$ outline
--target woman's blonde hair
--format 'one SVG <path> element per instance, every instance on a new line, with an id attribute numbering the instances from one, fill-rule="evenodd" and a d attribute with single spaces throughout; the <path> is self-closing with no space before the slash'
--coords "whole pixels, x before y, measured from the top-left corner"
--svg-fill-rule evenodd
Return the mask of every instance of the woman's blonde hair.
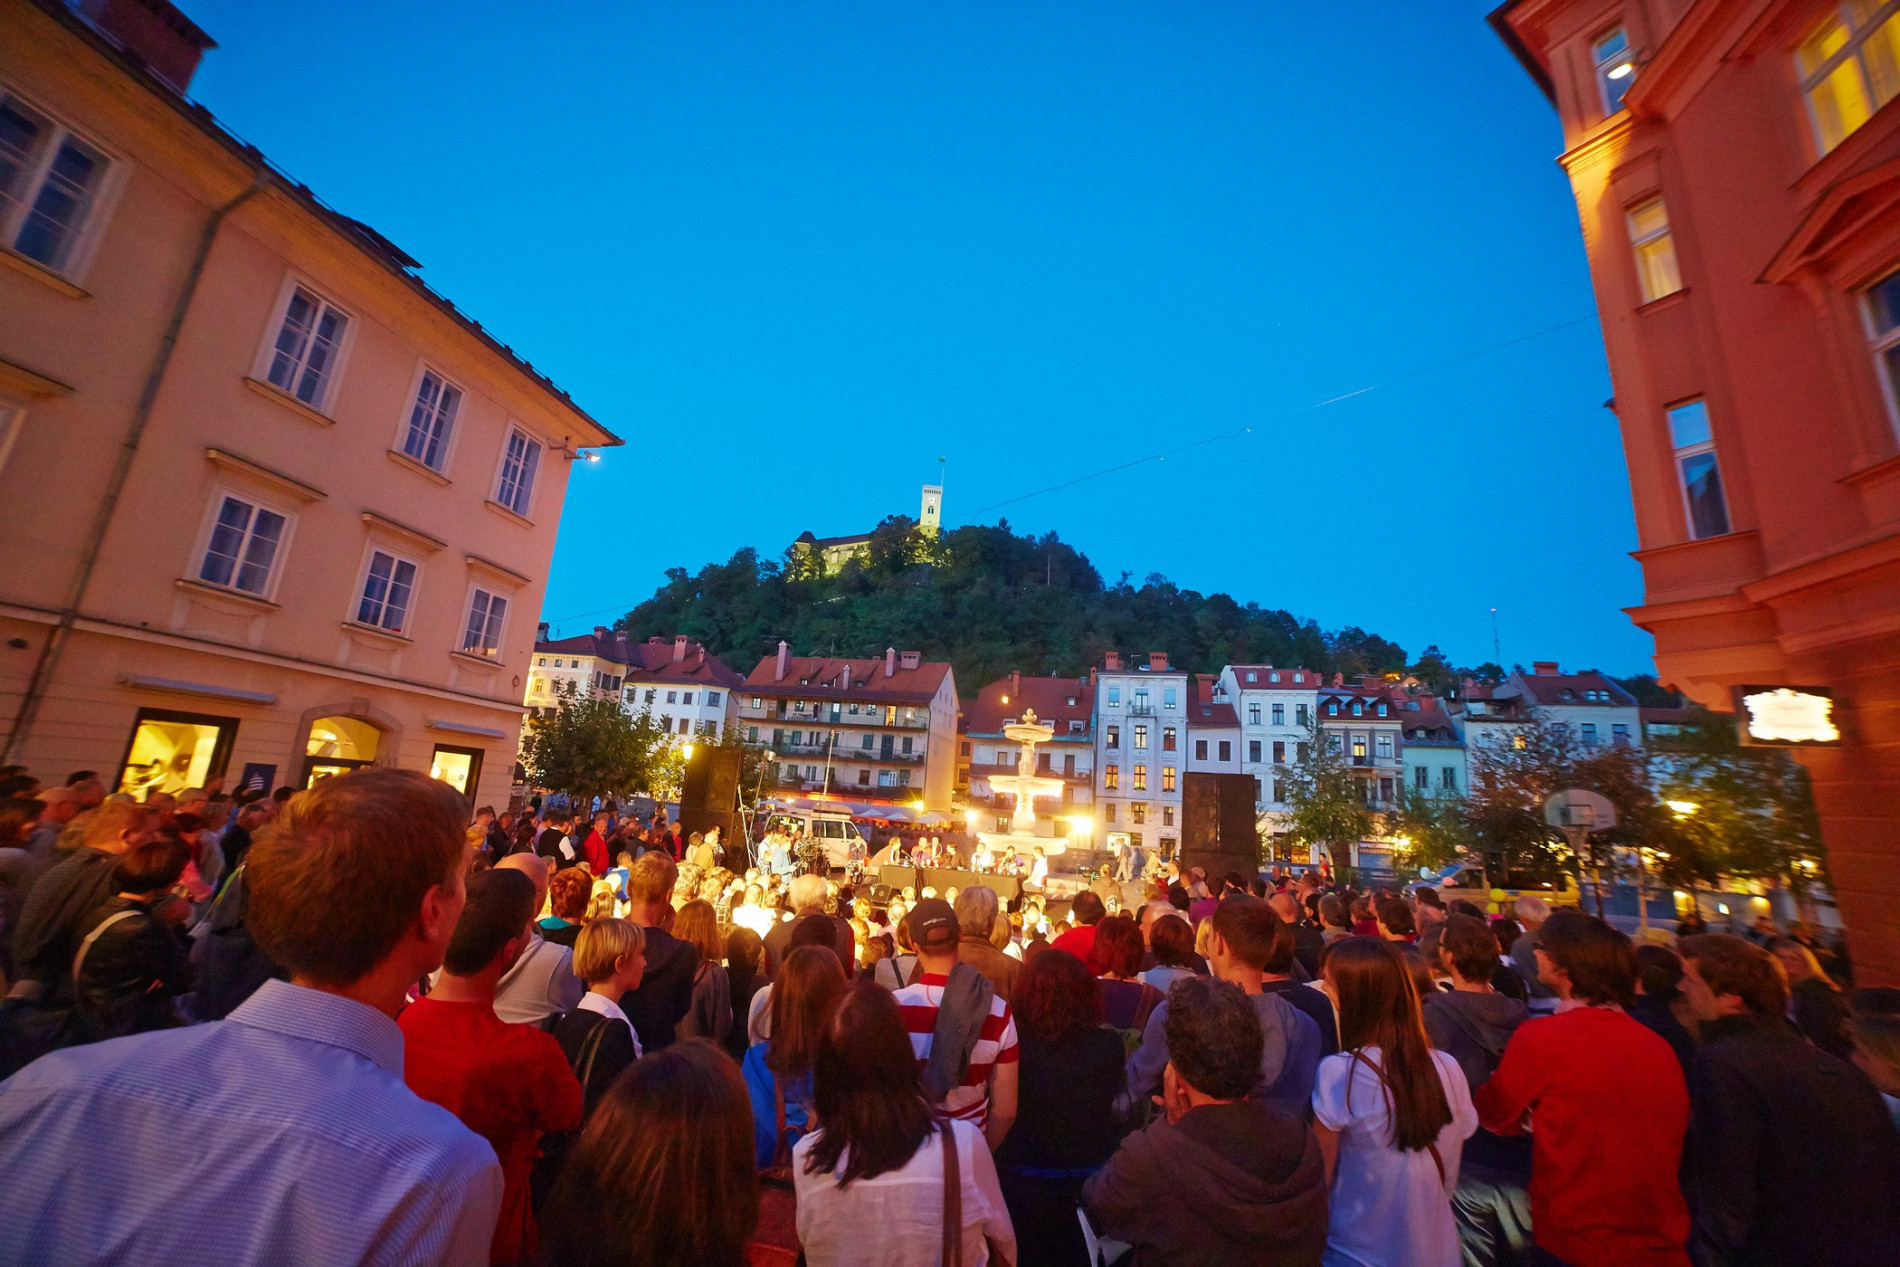
<path id="1" fill-rule="evenodd" d="M 584 925 L 577 937 L 572 956 L 572 965 L 575 975 L 590 985 L 606 980 L 614 975 L 618 961 L 631 951 L 644 949 L 644 934 L 640 927 L 627 920 L 612 917 L 594 920 Z"/>

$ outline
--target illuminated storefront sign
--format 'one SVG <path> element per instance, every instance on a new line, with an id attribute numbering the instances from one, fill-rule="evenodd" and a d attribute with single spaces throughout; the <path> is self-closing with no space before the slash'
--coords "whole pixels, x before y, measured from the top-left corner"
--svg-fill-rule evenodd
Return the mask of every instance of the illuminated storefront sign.
<path id="1" fill-rule="evenodd" d="M 1741 743 L 1754 746 L 1838 746 L 1842 738 L 1835 716 L 1835 701 L 1831 690 L 1823 687 L 1802 686 L 1751 685 L 1735 687 L 1734 691 Z"/>

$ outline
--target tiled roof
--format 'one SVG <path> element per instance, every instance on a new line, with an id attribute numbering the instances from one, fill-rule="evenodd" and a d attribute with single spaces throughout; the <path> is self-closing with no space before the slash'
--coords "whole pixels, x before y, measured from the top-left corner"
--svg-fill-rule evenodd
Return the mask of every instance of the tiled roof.
<path id="1" fill-rule="evenodd" d="M 569 654 L 593 656 L 622 667 L 629 682 L 678 682 L 737 688 L 745 679 L 698 642 L 688 643 L 683 659 L 674 660 L 674 640 L 657 638 L 638 643 L 630 641 L 621 632 L 609 635 L 589 634 L 554 640 L 536 641 L 535 654 Z"/>
<path id="2" fill-rule="evenodd" d="M 1407 741 L 1417 743 L 1438 743 L 1455 744 L 1461 742 L 1456 728 L 1439 699 L 1429 695 L 1421 695 L 1407 702 L 1407 706 L 1401 710 L 1401 717 Z"/>
<path id="3" fill-rule="evenodd" d="M 1188 710 L 1189 729 L 1237 728 L 1240 723 L 1235 710 L 1231 704 L 1195 701 Z"/>
<path id="4" fill-rule="evenodd" d="M 1068 734 L 1071 722 L 1080 720 L 1086 732 L 1090 727 L 1095 690 L 1086 678 L 1013 676 L 986 684 L 974 698 L 963 702 L 963 729 L 968 733 L 986 735 L 999 734 L 1006 719 L 1020 719 L 1025 709 L 1033 709 L 1039 721 L 1052 725 L 1058 739 Z"/>
<path id="5" fill-rule="evenodd" d="M 1512 682 L 1526 692 L 1536 703 L 1544 705 L 1616 707 L 1630 708 L 1638 706 L 1635 698 L 1605 675 L 1595 670 L 1572 674 L 1551 674 L 1521 673 L 1513 675 Z M 1605 692 L 1608 698 L 1598 699 L 1586 698 L 1585 691 Z"/>
<path id="6" fill-rule="evenodd" d="M 1639 714 L 1641 722 L 1645 725 L 1689 725 L 1696 719 L 1696 710 L 1686 707 L 1661 708 L 1657 707 L 1642 707 Z"/>
<path id="7" fill-rule="evenodd" d="M 913 669 L 899 668 L 887 675 L 885 658 L 867 659 L 831 657 L 790 657 L 782 680 L 777 673 L 777 655 L 765 656 L 743 682 L 746 690 L 759 695 L 819 699 L 881 699 L 896 702 L 924 703 L 933 699 L 950 674 L 951 665 L 941 662 L 921 662 Z M 851 669 L 849 688 L 843 685 L 846 666 Z"/>
<path id="8" fill-rule="evenodd" d="M 1324 675 L 1317 672 L 1299 667 L 1286 667 L 1267 665 L 1237 664 L 1230 666 L 1235 674 L 1237 686 L 1242 690 L 1267 690 L 1291 688 L 1310 689 L 1324 685 Z M 1248 671 L 1255 672 L 1257 680 L 1252 682 L 1245 680 Z M 1276 682 L 1269 680 L 1274 673 L 1280 674 L 1280 680 Z M 1299 680 L 1293 678 L 1297 673 Z"/>

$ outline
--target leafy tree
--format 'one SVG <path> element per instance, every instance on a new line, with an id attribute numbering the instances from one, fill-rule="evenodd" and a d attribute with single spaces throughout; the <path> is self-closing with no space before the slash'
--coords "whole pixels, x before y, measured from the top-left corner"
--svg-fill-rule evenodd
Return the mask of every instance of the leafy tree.
<path id="1" fill-rule="evenodd" d="M 529 780 L 540 787 L 569 793 L 579 804 L 589 803 L 593 797 L 634 793 L 660 794 L 677 788 L 679 754 L 648 714 L 630 718 L 615 699 L 566 699 L 551 714 L 531 719 L 523 737 L 520 760 Z"/>
<path id="2" fill-rule="evenodd" d="M 1611 678 L 1620 686 L 1629 692 L 1641 707 L 1660 708 L 1674 708 L 1683 706 L 1683 698 L 1678 692 L 1662 687 L 1653 674 L 1643 674 L 1625 678 Z"/>
<path id="3" fill-rule="evenodd" d="M 1705 714 L 1670 741 L 1655 762 L 1661 770 L 1661 799 L 1684 807 L 1671 816 L 1668 847 L 1661 848 L 1659 871 L 1676 883 L 1714 883 L 1721 874 L 1785 884 L 1799 896 L 1813 880 L 1827 878 L 1826 856 L 1806 771 L 1781 750 L 1742 747 L 1731 718 Z"/>
<path id="4" fill-rule="evenodd" d="M 1410 675 L 1418 678 L 1429 693 L 1443 698 L 1456 696 L 1460 685 L 1458 676 L 1443 653 L 1435 644 L 1429 646 L 1407 670 Z"/>
<path id="5" fill-rule="evenodd" d="M 1422 789 L 1410 787 L 1405 792 L 1398 810 L 1389 816 L 1385 827 L 1389 835 L 1406 841 L 1403 851 L 1407 862 L 1415 866 L 1437 868 L 1458 860 L 1470 846 L 1471 834 L 1465 820 L 1464 798 L 1453 796 L 1435 796 Z"/>
<path id="6" fill-rule="evenodd" d="M 1336 875 L 1349 875 L 1353 845 L 1373 833 L 1375 816 L 1366 808 L 1361 783 L 1343 752 L 1332 748 L 1317 716 L 1309 725 L 1305 754 L 1286 767 L 1281 786 L 1283 800 L 1289 807 L 1287 822 L 1292 835 L 1310 844 L 1319 844 L 1328 851 Z"/>

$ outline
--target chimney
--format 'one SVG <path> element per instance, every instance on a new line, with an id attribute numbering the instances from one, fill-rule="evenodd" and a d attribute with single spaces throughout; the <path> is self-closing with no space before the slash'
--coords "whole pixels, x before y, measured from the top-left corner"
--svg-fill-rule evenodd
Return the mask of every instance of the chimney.
<path id="1" fill-rule="evenodd" d="M 597 625 L 593 627 L 593 633 L 596 638 L 603 641 L 608 640 L 610 633 L 609 627 Z"/>
<path id="2" fill-rule="evenodd" d="M 789 665 L 789 655 L 788 644 L 782 639 L 778 644 L 774 681 L 784 681 Z"/>
<path id="3" fill-rule="evenodd" d="M 1148 655 L 1148 667 L 1150 671 L 1167 671 L 1169 667 L 1167 653 L 1163 651 L 1150 651 Z"/>
<path id="4" fill-rule="evenodd" d="M 848 691 L 852 685 L 852 664 L 847 660 L 843 665 L 841 677 L 841 688 Z"/>
<path id="5" fill-rule="evenodd" d="M 892 647 L 887 647 L 885 662 L 885 673 L 887 678 L 893 676 L 896 671 L 896 650 Z"/>
<path id="6" fill-rule="evenodd" d="M 1020 695 L 1020 672 L 1016 670 L 1012 670 L 1009 679 L 1009 693 L 1013 700 Z"/>
<path id="7" fill-rule="evenodd" d="M 537 641 L 544 642 L 549 641 L 549 622 L 543 621 L 538 623 L 537 630 Z"/>
<path id="8" fill-rule="evenodd" d="M 921 652 L 913 650 L 901 652 L 899 658 L 899 668 L 906 670 L 916 670 L 921 664 Z"/>
<path id="9" fill-rule="evenodd" d="M 684 635 L 676 635 L 673 640 L 672 658 L 674 662 L 683 662 L 686 657 L 689 639 Z"/>
<path id="10" fill-rule="evenodd" d="M 132 58 L 181 94 L 187 90 L 203 52 L 218 45 L 168 0 L 84 0 L 80 7 L 81 14 Z"/>
<path id="11" fill-rule="evenodd" d="M 1547 661 L 1534 661 L 1533 666 L 1533 676 L 1559 676 L 1559 662 Z"/>
<path id="12" fill-rule="evenodd" d="M 1121 671 L 1121 658 L 1118 651 L 1108 651 L 1105 655 L 1104 667 L 1106 671 Z"/>

